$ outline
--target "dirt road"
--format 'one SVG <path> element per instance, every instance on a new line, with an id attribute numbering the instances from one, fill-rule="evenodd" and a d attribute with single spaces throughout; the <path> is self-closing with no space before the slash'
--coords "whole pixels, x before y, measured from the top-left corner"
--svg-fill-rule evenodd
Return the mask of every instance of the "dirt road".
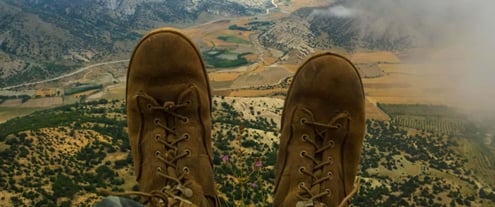
<path id="1" fill-rule="evenodd" d="M 115 64 L 124 62 L 128 62 L 130 60 L 118 60 L 114 61 L 111 61 L 99 63 L 91 65 L 84 67 L 72 72 L 65 74 L 52 78 L 40 81 L 30 82 L 2 88 L 0 88 L 0 90 L 8 90 L 16 88 L 21 87 L 39 84 L 53 81 L 62 79 L 68 77 L 69 77 L 87 70 L 92 68 L 104 65 Z"/>

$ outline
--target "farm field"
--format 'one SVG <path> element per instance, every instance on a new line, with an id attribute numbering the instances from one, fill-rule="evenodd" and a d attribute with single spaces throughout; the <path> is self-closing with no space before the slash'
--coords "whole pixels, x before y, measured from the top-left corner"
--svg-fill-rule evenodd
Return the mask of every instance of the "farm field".
<path id="1" fill-rule="evenodd" d="M 29 108 L 23 107 L 25 108 L 15 107 L 4 107 L 0 106 L 0 123 L 2 123 L 10 119 L 23 116 L 28 115 L 38 110 L 41 110 L 46 108 Z"/>
<path id="2" fill-rule="evenodd" d="M 361 180 L 360 192 L 352 199 L 355 206 L 495 206 L 495 180 L 491 179 L 495 171 L 495 145 L 491 133 L 495 131 L 492 122 L 481 124 L 467 117 L 459 107 L 464 105 L 456 91 L 460 73 L 451 67 L 458 56 L 423 48 L 404 51 L 384 51 L 358 50 L 348 53 L 341 48 L 328 48 L 352 60 L 359 70 L 366 93 L 366 132 L 359 172 Z M 0 186 L 7 186 L 4 191 L 0 190 L 0 206 L 8 206 L 18 198 L 28 206 L 34 203 L 30 196 L 46 199 L 45 190 L 50 189 L 51 195 L 59 203 L 92 204 L 101 198 L 96 189 L 105 188 L 117 191 L 136 190 L 128 140 L 125 104 L 125 92 L 128 61 L 124 59 L 116 63 L 97 66 L 58 80 L 22 88 L 2 95 L 30 95 L 28 99 L 12 99 L 0 100 L 0 139 L 0 153 L 7 155 L 2 165 L 7 169 L 0 177 Z M 275 0 L 279 5 L 274 14 L 255 17 L 237 17 L 219 20 L 185 28 L 184 32 L 198 45 L 207 68 L 212 94 L 212 110 L 215 176 L 222 201 L 230 206 L 239 206 L 245 201 L 247 206 L 264 206 L 274 200 L 270 195 L 273 190 L 273 166 L 276 161 L 281 114 L 285 97 L 293 76 L 301 62 L 289 52 L 263 46 L 258 36 L 273 24 L 274 20 L 285 17 L 287 12 L 297 7 L 326 4 L 325 0 L 298 1 Z M 242 172 L 250 172 L 254 162 L 260 160 L 264 167 L 242 178 Z M 59 183 L 67 183 L 79 188 L 79 192 L 64 191 Z M 56 89 L 58 93 L 37 95 L 37 91 L 52 91 Z M 15 175 L 15 181 L 2 179 Z M 49 172 L 52 177 L 38 176 Z M 27 188 L 36 193 L 24 193 Z M 222 158 L 230 156 L 228 162 Z M 49 166 L 42 169 L 39 164 Z M 148 31 L 138 31 L 144 35 Z"/>

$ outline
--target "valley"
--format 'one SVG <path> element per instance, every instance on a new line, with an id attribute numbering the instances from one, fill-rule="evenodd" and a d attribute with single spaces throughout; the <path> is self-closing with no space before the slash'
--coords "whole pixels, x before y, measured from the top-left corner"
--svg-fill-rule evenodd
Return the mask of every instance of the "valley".
<path id="1" fill-rule="evenodd" d="M 215 176 L 222 201 L 229 206 L 269 206 L 273 200 L 273 167 L 276 160 L 281 114 L 286 93 L 299 64 L 315 52 L 326 51 L 342 54 L 353 62 L 359 70 L 365 88 L 367 129 L 359 174 L 361 180 L 360 191 L 353 199 L 353 206 L 495 206 L 495 145 L 493 141 L 495 119 L 489 113 L 484 117 L 471 114 L 483 114 L 475 105 L 467 105 L 458 88 L 458 80 L 464 74 L 455 68 L 461 55 L 434 48 L 407 48 L 400 42 L 395 42 L 385 48 L 366 43 L 367 47 L 350 48 L 354 42 L 345 40 L 344 27 L 334 27 L 332 23 L 318 25 L 326 18 L 307 19 L 313 9 L 328 5 L 327 1 L 320 0 L 302 1 L 285 0 L 257 1 L 244 1 L 240 4 L 225 0 L 225 5 L 205 1 L 201 4 L 217 13 L 185 12 L 187 22 L 163 24 L 163 17 L 149 14 L 153 21 L 124 33 L 133 36 L 129 39 L 117 40 L 110 38 L 104 48 L 91 45 L 72 56 L 88 58 L 92 51 L 114 51 L 110 54 L 98 53 L 89 61 L 66 59 L 70 67 L 46 73 L 46 77 L 31 75 L 24 80 L 0 84 L 0 200 L 0 206 L 92 206 L 104 196 L 98 190 L 103 189 L 117 192 L 137 190 L 129 147 L 125 109 L 125 91 L 128 59 L 135 44 L 151 28 L 157 26 L 177 26 L 196 43 L 206 64 L 213 95 L 213 131 Z M 16 56 L 0 51 L 0 58 L 8 56 L 8 60 L 0 65 L 16 64 Z M 234 9 L 225 11 L 236 14 L 224 15 L 219 13 L 226 4 Z M 125 8 L 115 9 L 111 15 L 124 15 Z M 259 160 L 263 163 L 261 168 L 253 170 L 252 165 Z M 332 37 L 325 29 L 332 28 L 339 33 Z M 122 29 L 117 23 L 110 19 L 108 25 Z M 192 17 L 205 17 L 194 22 Z"/>

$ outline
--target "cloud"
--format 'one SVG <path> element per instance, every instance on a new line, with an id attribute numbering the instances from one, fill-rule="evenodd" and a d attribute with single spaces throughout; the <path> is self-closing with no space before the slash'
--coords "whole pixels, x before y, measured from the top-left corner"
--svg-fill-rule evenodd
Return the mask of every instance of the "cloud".
<path id="1" fill-rule="evenodd" d="M 318 9 L 313 12 L 313 15 L 325 15 L 334 17 L 345 18 L 355 17 L 356 15 L 356 11 L 342 5 L 335 5 L 337 6 L 330 7 L 326 9 Z"/>
<path id="2" fill-rule="evenodd" d="M 413 47 L 443 50 L 452 55 L 448 60 L 439 64 L 446 73 L 453 73 L 450 83 L 454 83 L 452 89 L 457 96 L 452 98 L 467 108 L 479 110 L 489 110 L 495 113 L 495 54 L 495 17 L 493 10 L 495 6 L 495 1 L 489 0 L 343 0 L 336 2 L 332 0 L 332 6 L 327 9 L 316 9 L 312 15 L 326 15 L 338 17 L 353 18 L 351 27 L 362 36 L 374 38 L 386 37 L 392 39 L 408 37 Z"/>

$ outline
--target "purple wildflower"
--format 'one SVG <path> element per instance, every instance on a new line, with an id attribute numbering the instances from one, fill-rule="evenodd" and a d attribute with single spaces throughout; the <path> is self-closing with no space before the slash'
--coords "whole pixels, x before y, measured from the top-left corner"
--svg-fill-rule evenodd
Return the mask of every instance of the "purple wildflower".
<path id="1" fill-rule="evenodd" d="M 223 155 L 222 160 L 224 162 L 228 162 L 229 160 L 229 155 Z"/>

